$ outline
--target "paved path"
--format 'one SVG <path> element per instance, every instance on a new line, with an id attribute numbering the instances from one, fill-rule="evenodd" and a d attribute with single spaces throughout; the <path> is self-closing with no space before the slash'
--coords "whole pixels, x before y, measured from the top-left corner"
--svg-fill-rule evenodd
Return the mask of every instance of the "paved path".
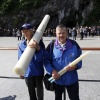
<path id="1" fill-rule="evenodd" d="M 17 50 L 0 50 L 0 100 L 29 100 L 26 85 L 23 79 L 19 79 L 18 75 L 17 75 L 13 72 L 13 68 L 17 62 Z M 83 67 L 82 69 L 78 71 L 79 75 L 80 82 L 79 80 L 80 86 L 80 100 L 100 100 L 100 51 L 92 51 L 92 52 L 87 58 L 83 59 Z M 88 37 L 83 40 L 79 40 L 79 38 L 76 40 L 82 48 L 83 47 L 100 47 L 100 37 Z M 17 40 L 17 38 L 11 37 L 0 37 L 0 47 L 17 47 L 17 46 L 20 41 Z M 54 96 L 53 92 L 51 92 L 44 90 L 44 100 L 54 100 Z M 44 37 L 44 42 L 46 46 L 54 37 Z M 69 100 L 67 94 L 66 95 L 67 100 Z"/>

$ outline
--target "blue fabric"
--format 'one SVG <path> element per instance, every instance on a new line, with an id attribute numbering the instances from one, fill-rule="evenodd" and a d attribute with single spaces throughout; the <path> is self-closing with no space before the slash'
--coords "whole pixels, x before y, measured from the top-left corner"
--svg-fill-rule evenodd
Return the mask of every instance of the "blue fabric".
<path id="1" fill-rule="evenodd" d="M 80 56 L 82 52 L 79 46 L 75 41 L 68 39 L 67 40 L 67 41 L 64 47 L 63 48 L 59 45 L 58 40 L 55 41 L 52 53 L 51 54 L 53 55 L 50 55 L 50 53 L 51 51 L 49 50 L 50 48 L 49 49 L 50 43 L 46 50 L 45 54 L 44 65 L 48 73 L 51 74 L 54 69 L 58 70 L 59 71 L 61 70 L 71 62 L 75 60 L 76 58 Z M 76 83 L 78 80 L 77 69 L 80 69 L 82 66 L 82 61 L 81 61 L 77 64 L 77 68 L 75 70 L 67 72 L 63 75 L 62 75 L 60 79 L 56 81 L 57 84 L 62 85 L 70 85 Z"/>
<path id="2" fill-rule="evenodd" d="M 25 75 L 23 76 L 25 77 L 29 77 L 43 75 L 44 74 L 43 61 L 43 56 L 45 47 L 42 41 L 40 41 L 39 45 L 40 43 L 40 48 L 42 48 L 38 51 L 35 51 L 35 52 L 29 65 L 27 70 L 26 71 Z M 18 58 L 19 60 L 21 56 L 27 46 L 26 45 L 26 40 L 24 40 L 19 44 L 18 49 Z"/>

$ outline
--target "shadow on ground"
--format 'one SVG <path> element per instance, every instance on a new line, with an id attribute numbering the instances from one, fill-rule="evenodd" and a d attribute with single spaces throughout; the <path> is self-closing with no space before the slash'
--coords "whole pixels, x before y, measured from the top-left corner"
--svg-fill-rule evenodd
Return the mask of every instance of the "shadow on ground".
<path id="1" fill-rule="evenodd" d="M 0 98 L 0 100 L 16 100 L 14 99 L 18 96 L 15 95 L 11 96 L 11 95 L 6 97 Z"/>

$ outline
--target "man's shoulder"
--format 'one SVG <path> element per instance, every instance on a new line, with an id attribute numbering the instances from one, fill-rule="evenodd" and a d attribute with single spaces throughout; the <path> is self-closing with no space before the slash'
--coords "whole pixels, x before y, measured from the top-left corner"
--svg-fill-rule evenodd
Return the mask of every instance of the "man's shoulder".
<path id="1" fill-rule="evenodd" d="M 76 41 L 74 40 L 69 39 L 69 41 L 73 44 L 71 45 L 76 45 L 79 49 L 80 47 Z"/>
<path id="2" fill-rule="evenodd" d="M 74 44 L 74 43 L 76 44 L 78 43 L 74 40 L 70 39 L 68 39 L 70 42 Z"/>

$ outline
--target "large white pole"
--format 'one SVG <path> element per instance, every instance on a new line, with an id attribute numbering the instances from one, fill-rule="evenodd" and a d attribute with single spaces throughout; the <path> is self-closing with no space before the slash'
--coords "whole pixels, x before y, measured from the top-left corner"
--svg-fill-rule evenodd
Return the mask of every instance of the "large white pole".
<path id="1" fill-rule="evenodd" d="M 20 75 L 24 75 L 32 58 L 34 54 L 35 50 L 34 48 L 31 48 L 27 46 L 25 50 L 18 61 L 13 70 L 16 74 Z M 30 42 L 34 40 L 35 40 L 38 44 L 40 40 L 47 25 L 49 21 L 50 17 L 49 15 L 45 15 L 44 19 L 42 21 L 36 31 L 34 35 L 30 41 Z"/>

